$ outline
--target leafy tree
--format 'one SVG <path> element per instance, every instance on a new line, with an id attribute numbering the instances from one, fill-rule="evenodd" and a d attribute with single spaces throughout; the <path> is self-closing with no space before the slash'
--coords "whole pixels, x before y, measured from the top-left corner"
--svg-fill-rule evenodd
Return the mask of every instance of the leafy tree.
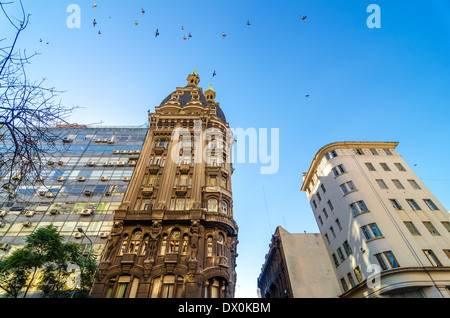
<path id="1" fill-rule="evenodd" d="M 79 281 L 81 282 L 78 297 L 86 297 L 96 277 L 97 268 L 94 255 L 90 255 L 87 259 L 82 254 L 81 245 L 74 243 L 63 243 L 63 236 L 58 233 L 56 226 L 50 225 L 46 227 L 40 228 L 27 237 L 25 246 L 17 250 L 7 259 L 0 263 L 0 288 L 4 290 L 10 297 L 16 298 L 20 296 L 26 297 L 30 288 L 35 286 L 42 291 L 42 297 L 50 297 L 54 298 L 63 297 L 71 297 L 73 290 L 68 290 L 66 283 L 70 275 L 75 271 L 72 268 L 76 265 L 80 267 L 81 276 Z M 42 277 L 38 282 L 36 278 L 38 273 L 42 273 Z"/>

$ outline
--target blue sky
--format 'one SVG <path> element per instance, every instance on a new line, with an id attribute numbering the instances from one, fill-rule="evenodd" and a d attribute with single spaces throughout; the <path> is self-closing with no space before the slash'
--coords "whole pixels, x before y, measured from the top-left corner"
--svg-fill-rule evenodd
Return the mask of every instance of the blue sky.
<path id="1" fill-rule="evenodd" d="M 233 179 L 234 215 L 239 227 L 237 297 L 255 297 L 257 280 L 275 228 L 279 224 L 292 233 L 319 232 L 305 193 L 300 192 L 302 172 L 306 172 L 315 153 L 324 145 L 338 141 L 399 141 L 398 151 L 419 176 L 446 208 L 450 208 L 450 173 L 445 164 L 450 155 L 449 138 L 450 62 L 449 58 L 450 4 L 447 0 L 414 1 L 348 0 L 261 1 L 241 0 L 217 1 L 128 1 L 98 0 L 96 11 L 92 7 L 94 1 L 63 1 L 23 0 L 26 10 L 32 14 L 30 24 L 18 43 L 20 48 L 41 53 L 28 67 L 28 76 L 36 79 L 47 78 L 47 85 L 67 92 L 60 96 L 63 104 L 83 107 L 74 113 L 69 121 L 88 124 L 101 122 L 105 125 L 143 125 L 147 120 L 147 110 L 153 110 L 176 87 L 185 86 L 187 75 L 197 68 L 204 91 L 211 82 L 231 128 L 280 128 L 280 170 L 274 175 L 260 175 L 261 164 L 236 164 Z M 77 3 L 81 9 L 81 29 L 71 29 L 66 26 L 66 7 Z M 366 26 L 367 6 L 374 3 L 381 8 L 381 29 L 371 29 Z M 12 32 L 3 19 L 0 23 L 0 38 L 10 39 Z M 183 42 L 182 38 L 190 32 L 193 37 Z M 307 15 L 307 22 L 302 21 L 300 15 Z M 94 17 L 98 23 L 94 29 L 92 22 Z M 157 27 L 160 34 L 156 39 L 154 34 Z M 228 35 L 222 40 L 222 31 Z M 141 7 L 147 12 L 142 16 Z"/>

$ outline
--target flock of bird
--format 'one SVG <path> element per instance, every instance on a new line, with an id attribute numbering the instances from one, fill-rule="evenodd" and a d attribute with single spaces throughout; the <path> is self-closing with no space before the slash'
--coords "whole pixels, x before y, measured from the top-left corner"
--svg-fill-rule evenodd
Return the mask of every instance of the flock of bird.
<path id="1" fill-rule="evenodd" d="M 189 39 L 193 36 L 192 35 L 190 31 L 188 35 L 189 36 L 183 35 L 183 41 L 186 41 L 184 40 Z M 155 37 L 158 37 L 160 34 L 158 28 L 157 28 L 155 32 Z M 93 21 L 93 27 L 95 28 L 98 23 L 95 18 Z M 306 20 L 307 16 L 300 15 L 301 19 L 306 22 Z M 94 2 L 94 4 L 92 8 L 95 10 L 97 9 L 97 3 Z M 225 32 L 223 32 L 222 34 L 222 38 L 223 40 L 227 36 Z M 143 7 L 141 10 L 141 14 L 145 16 L 145 11 Z M 135 20 L 134 24 L 136 28 L 137 27 L 139 23 L 137 22 L 139 21 Z M 247 21 L 246 25 L 248 26 L 246 27 L 250 27 L 250 21 Z M 214 71 L 212 76 L 215 77 L 216 75 L 216 71 Z M 184 26 L 181 26 L 181 30 L 183 33 L 184 29 Z M 102 33 L 99 29 L 98 34 L 99 35 L 103 34 Z M 39 42 L 43 42 L 41 38 Z M 48 45 L 49 43 L 50 42 L 45 43 Z M 310 95 L 306 95 L 307 98 Z"/>

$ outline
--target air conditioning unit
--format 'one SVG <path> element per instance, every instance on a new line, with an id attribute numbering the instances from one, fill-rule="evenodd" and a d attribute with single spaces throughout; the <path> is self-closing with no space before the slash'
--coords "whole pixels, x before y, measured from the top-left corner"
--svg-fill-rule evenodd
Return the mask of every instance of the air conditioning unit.
<path id="1" fill-rule="evenodd" d="M 80 215 L 86 216 L 90 216 L 93 212 L 93 209 L 83 209 L 80 213 Z"/>
<path id="2" fill-rule="evenodd" d="M 53 161 L 49 161 L 46 163 L 50 166 L 53 166 L 55 163 Z"/>
<path id="3" fill-rule="evenodd" d="M 140 150 L 134 150 L 134 152 L 133 150 L 134 154 L 140 154 Z"/>
<path id="4" fill-rule="evenodd" d="M 92 195 L 92 191 L 86 191 L 84 192 L 86 196 L 91 196 Z"/>
<path id="5" fill-rule="evenodd" d="M 35 212 L 33 211 L 29 211 L 25 212 L 25 214 L 26 217 L 30 217 L 34 216 Z"/>
<path id="6" fill-rule="evenodd" d="M 91 161 L 92 162 L 88 162 L 88 166 L 94 166 L 97 164 L 95 162 Z"/>
<path id="7" fill-rule="evenodd" d="M 114 143 L 114 139 L 108 139 L 108 144 L 113 144 Z"/>
<path id="8" fill-rule="evenodd" d="M 62 161 L 58 161 L 58 165 L 63 165 L 65 163 Z"/>
<path id="9" fill-rule="evenodd" d="M 99 178 L 101 179 L 99 180 L 103 181 L 107 181 L 109 179 L 105 176 L 103 176 Z"/>
<path id="10" fill-rule="evenodd" d="M 2 217 L 2 218 L 6 216 L 7 215 L 7 211 L 3 210 L 0 210 L 0 217 Z"/>
<path id="11" fill-rule="evenodd" d="M 105 142 L 105 143 L 109 140 L 107 139 L 101 139 L 101 142 Z"/>
<path id="12" fill-rule="evenodd" d="M 45 193 L 47 194 L 45 196 L 48 198 L 52 198 L 56 196 L 51 192 L 47 192 L 49 193 Z"/>
<path id="13" fill-rule="evenodd" d="M 7 251 L 10 247 L 11 246 L 7 243 L 0 243 L 0 250 Z"/>
<path id="14" fill-rule="evenodd" d="M 17 174 L 13 176 L 12 179 L 15 180 L 20 180 L 21 179 L 21 175 L 19 174 Z"/>
<path id="15" fill-rule="evenodd" d="M 133 150 L 130 150 L 126 153 L 131 154 L 135 153 L 134 152 Z"/>
<path id="16" fill-rule="evenodd" d="M 78 180 L 79 182 L 83 182 L 87 179 L 84 177 L 79 177 Z"/>
<path id="17" fill-rule="evenodd" d="M 55 215 L 59 213 L 58 209 L 51 209 L 50 212 L 50 214 Z"/>
<path id="18" fill-rule="evenodd" d="M 96 139 L 93 141 L 97 143 L 101 142 L 101 139 Z"/>
<path id="19" fill-rule="evenodd" d="M 81 239 L 83 235 L 83 234 L 79 232 L 75 232 L 77 233 L 74 233 L 74 237 L 78 239 Z"/>
<path id="20" fill-rule="evenodd" d="M 42 181 L 45 179 L 41 176 L 37 176 L 39 177 L 36 177 L 36 181 Z"/>
<path id="21" fill-rule="evenodd" d="M 31 222 L 26 222 L 22 223 L 23 226 L 26 227 L 31 227 Z"/>
<path id="22" fill-rule="evenodd" d="M 38 195 L 42 197 L 45 196 L 46 192 L 44 191 L 40 191 L 39 190 Z"/>
<path id="23" fill-rule="evenodd" d="M 108 166 L 114 166 L 114 162 L 108 162 Z"/>
<path id="24" fill-rule="evenodd" d="M 106 191 L 105 194 L 105 196 L 111 196 L 111 192 L 110 191 Z"/>
<path id="25" fill-rule="evenodd" d="M 136 161 L 132 160 L 133 161 L 129 161 L 129 165 L 131 166 L 135 166 L 136 165 Z"/>
<path id="26" fill-rule="evenodd" d="M 118 166 L 122 166 L 126 163 L 124 161 L 120 161 L 118 162 L 117 163 Z"/>
<path id="27" fill-rule="evenodd" d="M 63 141 L 63 143 L 69 143 L 73 141 L 69 138 L 64 138 Z"/>
<path id="28" fill-rule="evenodd" d="M 104 239 L 108 237 L 110 235 L 107 233 L 103 232 L 99 234 L 99 237 Z"/>
<path id="29" fill-rule="evenodd" d="M 65 181 L 65 177 L 58 177 L 57 180 L 58 182 L 62 182 Z"/>
<path id="30" fill-rule="evenodd" d="M 118 150 L 114 150 L 113 153 L 114 154 L 118 155 L 119 153 L 120 155 L 120 151 Z"/>
<path id="31" fill-rule="evenodd" d="M 123 181 L 126 182 L 130 181 L 130 178 L 128 177 L 123 177 Z"/>

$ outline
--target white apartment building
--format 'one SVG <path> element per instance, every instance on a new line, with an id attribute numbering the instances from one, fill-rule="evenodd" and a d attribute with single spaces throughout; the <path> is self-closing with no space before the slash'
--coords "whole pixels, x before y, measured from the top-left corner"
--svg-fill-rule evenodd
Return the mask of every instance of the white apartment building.
<path id="1" fill-rule="evenodd" d="M 396 151 L 397 142 L 337 142 L 326 145 L 317 152 L 307 172 L 303 174 L 303 184 L 301 190 L 306 192 L 333 265 L 342 291 L 339 297 L 450 297 L 450 216 L 448 212 Z"/>

